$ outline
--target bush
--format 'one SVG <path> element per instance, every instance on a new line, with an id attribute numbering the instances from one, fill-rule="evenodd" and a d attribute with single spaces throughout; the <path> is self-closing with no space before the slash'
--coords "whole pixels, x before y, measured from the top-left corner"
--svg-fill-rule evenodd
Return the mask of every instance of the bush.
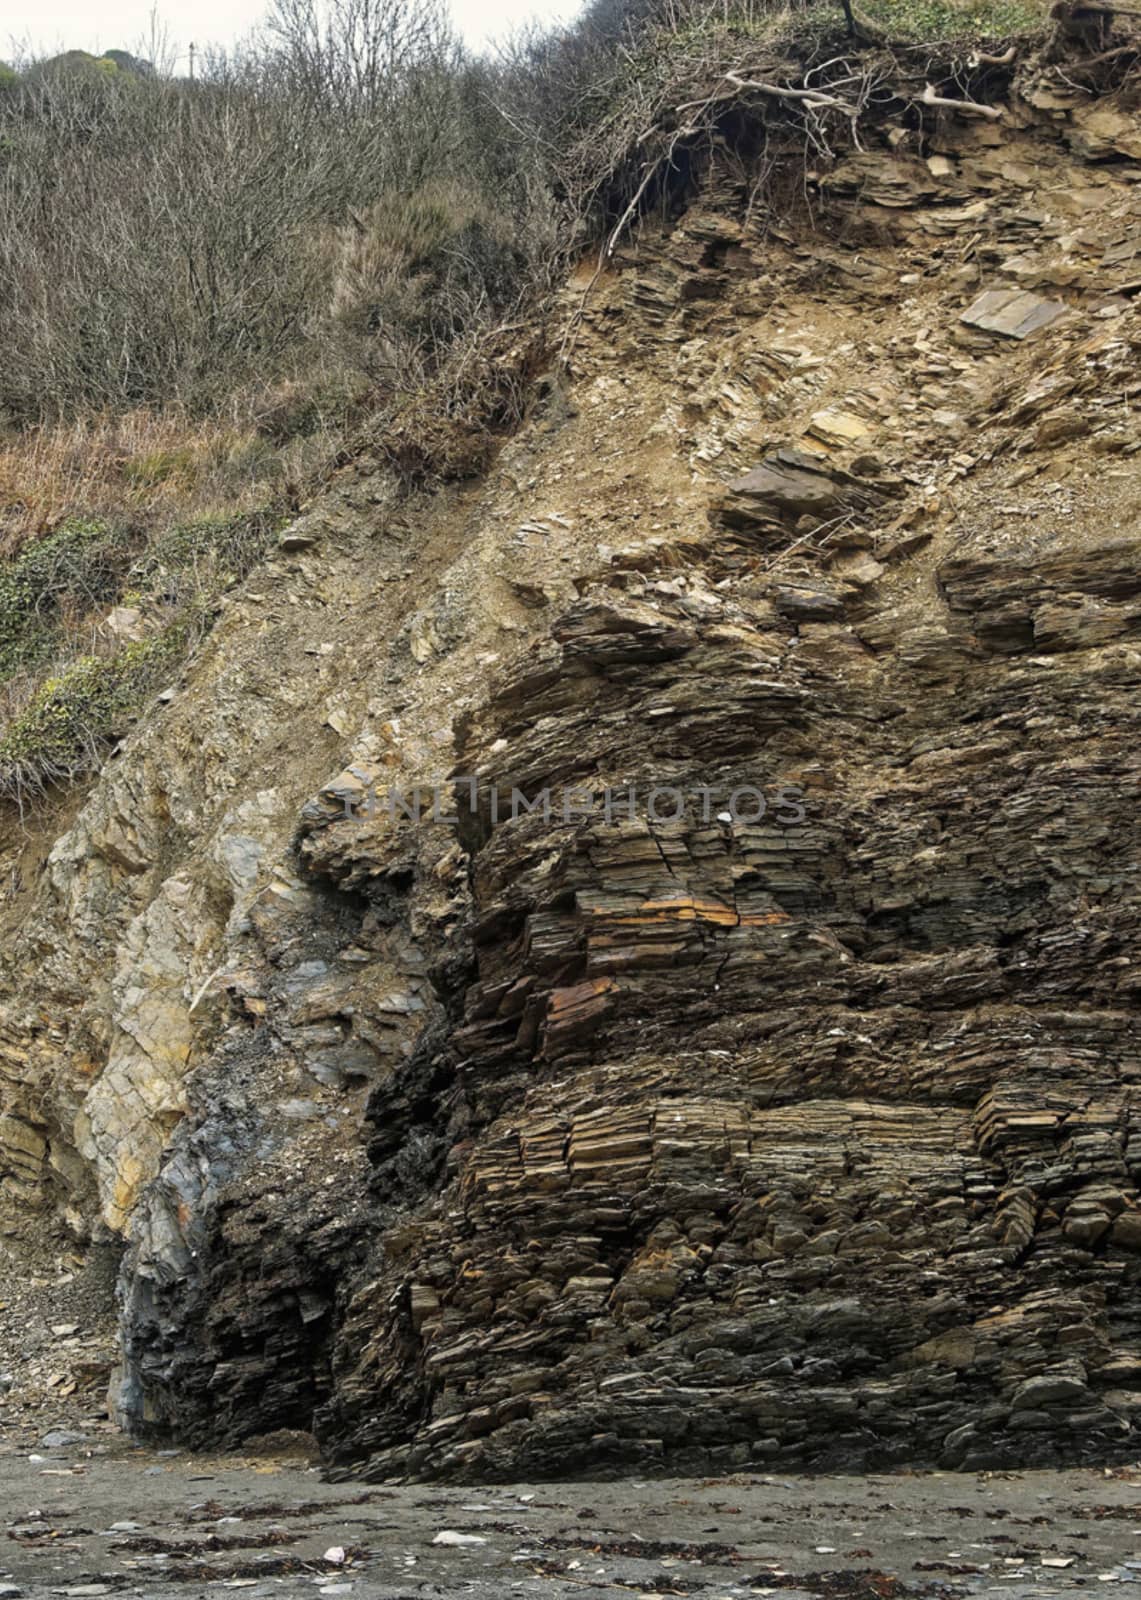
<path id="1" fill-rule="evenodd" d="M 0 567 L 0 680 L 18 669 L 28 669 L 50 653 L 57 639 L 61 615 L 68 611 L 85 613 L 116 598 L 129 558 L 121 544 L 115 545 L 105 524 L 97 521 L 69 520 L 49 536 L 26 547 L 17 558 Z"/>
<path id="2" fill-rule="evenodd" d="M 410 195 L 387 194 L 337 232 L 332 279 L 331 312 L 341 328 L 355 337 L 373 374 L 403 377 L 416 357 L 443 347 L 479 322 L 487 306 L 499 312 L 514 298 L 525 267 L 511 220 L 478 192 L 473 193 L 453 180 L 435 180 Z"/>
<path id="3" fill-rule="evenodd" d="M 283 523 L 279 515 L 265 513 L 208 519 L 170 528 L 131 561 L 123 545 L 108 547 L 107 531 L 99 525 L 70 525 L 29 547 L 18 560 L 0 571 L 0 627 L 14 626 L 11 668 L 28 668 L 54 655 L 57 663 L 12 715 L 0 738 L 0 797 L 23 803 L 53 784 L 72 779 L 91 768 L 210 625 L 217 599 L 261 559 Z M 66 653 L 77 631 L 57 616 L 63 596 L 77 593 L 90 602 L 126 601 L 142 611 L 150 632 L 107 655 L 87 652 L 69 660 Z"/>
<path id="4" fill-rule="evenodd" d="M 216 517 L 173 526 L 157 537 L 129 568 L 124 586 L 138 602 L 167 607 L 195 606 L 201 610 L 248 573 L 267 552 L 284 520 L 270 511 L 231 517 Z"/>
<path id="5" fill-rule="evenodd" d="M 179 400 L 201 413 L 295 349 L 318 286 L 304 240 L 323 204 L 320 151 L 312 165 L 296 160 L 307 132 L 278 100 L 264 106 L 246 85 L 227 83 L 190 88 L 113 70 L 106 82 L 68 76 L 27 87 L 0 109 L 0 137 L 10 150 L 0 189 L 0 337 L 6 357 L 0 376 L 0 403 L 18 422 L 36 422 L 110 406 L 119 409 Z"/>
<path id="6" fill-rule="evenodd" d="M 538 158 L 488 103 L 486 70 L 464 59 L 437 9 L 407 0 L 334 0 L 328 30 L 306 0 L 280 1 L 276 29 L 246 56 L 209 63 L 194 83 L 122 66 L 120 53 L 98 59 L 77 52 L 28 68 L 17 91 L 0 99 L 0 287 L 0 409 L 22 424 L 176 401 L 194 415 L 218 412 L 238 390 L 270 387 L 315 372 L 328 384 L 331 346 L 343 368 L 392 376 L 393 351 L 418 377 L 454 332 L 500 315 L 527 282 L 534 233 L 525 220 L 543 201 Z M 397 280 L 407 265 L 415 280 L 404 295 Z"/>
<path id="7" fill-rule="evenodd" d="M 346 429 L 366 413 L 374 392 L 374 382 L 361 367 L 355 366 L 347 356 L 343 364 L 333 363 L 330 370 L 316 372 L 303 379 L 290 379 L 279 384 L 263 400 L 257 413 L 257 428 L 268 446 L 280 448 L 299 440 L 313 440 L 325 436 L 332 440 L 342 439 Z"/>
<path id="8" fill-rule="evenodd" d="M 82 656 L 42 684 L 27 706 L 8 725 L 0 741 L 0 795 L 21 803 L 56 782 L 72 779 L 96 765 L 110 743 L 121 734 L 187 647 L 188 627 L 183 621 L 156 636 L 128 644 L 112 656 Z"/>
<path id="9" fill-rule="evenodd" d="M 165 675 L 209 625 L 218 597 L 262 558 L 282 523 L 278 515 L 262 512 L 198 520 L 167 529 L 132 558 L 129 542 L 98 522 L 68 522 L 49 536 L 29 545 L 0 571 L 0 681 L 9 679 L 9 718 L 0 739 L 0 797 L 23 803 L 53 783 L 73 778 L 96 763 L 102 751 L 144 703 L 158 675 Z M 126 602 L 140 610 L 147 635 L 108 655 L 91 653 L 91 644 L 104 637 L 99 624 L 107 604 Z M 83 640 L 88 648 L 76 657 L 76 642 Z"/>

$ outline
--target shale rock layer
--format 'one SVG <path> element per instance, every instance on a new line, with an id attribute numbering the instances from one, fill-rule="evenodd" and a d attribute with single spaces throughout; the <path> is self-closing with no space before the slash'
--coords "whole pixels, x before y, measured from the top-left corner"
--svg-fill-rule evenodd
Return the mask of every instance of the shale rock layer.
<path id="1" fill-rule="evenodd" d="M 206 1443 L 313 1424 L 331 1456 L 376 1477 L 727 1469 L 748 1463 L 989 1465 L 1135 1457 L 1141 1415 L 1138 780 L 1141 763 L 1141 490 L 1137 474 L 1139 174 L 1106 104 L 1087 112 L 1020 103 L 1004 125 L 939 125 L 853 157 L 822 181 L 816 227 L 760 228 L 739 166 L 727 159 L 679 217 L 567 292 L 567 366 L 482 486 L 409 507 L 358 463 L 246 594 L 169 714 L 180 734 L 178 784 L 138 742 L 93 795 L 39 890 L 52 954 L 5 1020 L 12 1107 L 4 1127 L 23 1206 L 95 1189 L 106 1226 L 124 1231 L 122 1416 L 134 1427 Z M 91 920 L 96 893 L 120 977 L 52 1035 L 60 1085 L 46 1097 L 33 997 L 64 986 L 63 912 Z M 235 675 L 265 703 L 237 774 L 218 747 L 200 776 L 191 735 L 207 705 L 242 740 Z"/>

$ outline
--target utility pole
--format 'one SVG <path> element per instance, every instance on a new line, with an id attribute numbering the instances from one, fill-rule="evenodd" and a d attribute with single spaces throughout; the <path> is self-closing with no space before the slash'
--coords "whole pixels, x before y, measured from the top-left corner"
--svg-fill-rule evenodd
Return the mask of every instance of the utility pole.
<path id="1" fill-rule="evenodd" d="M 189 77 L 191 82 L 194 82 L 195 70 L 195 55 L 196 47 L 193 41 L 189 45 Z"/>

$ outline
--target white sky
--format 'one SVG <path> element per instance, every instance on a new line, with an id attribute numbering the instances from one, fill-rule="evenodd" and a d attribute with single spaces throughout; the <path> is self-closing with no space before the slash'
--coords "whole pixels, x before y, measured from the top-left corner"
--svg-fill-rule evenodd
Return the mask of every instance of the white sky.
<path id="1" fill-rule="evenodd" d="M 136 49 L 149 34 L 152 14 L 156 11 L 175 49 L 183 55 L 189 43 L 231 45 L 260 21 L 267 7 L 263 0 L 158 0 L 69 0 L 34 0 L 34 4 L 19 7 L 21 25 L 9 29 L 0 23 L 0 58 L 12 55 L 12 37 L 38 54 L 73 48 L 97 52 L 111 48 Z M 453 15 L 469 43 L 477 46 L 540 14 L 547 21 L 563 20 L 578 10 L 577 0 L 451 0 Z"/>

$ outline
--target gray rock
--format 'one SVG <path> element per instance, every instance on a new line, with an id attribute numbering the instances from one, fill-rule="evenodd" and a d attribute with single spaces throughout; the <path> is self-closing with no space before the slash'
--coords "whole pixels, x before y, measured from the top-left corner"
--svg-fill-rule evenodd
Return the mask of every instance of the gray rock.
<path id="1" fill-rule="evenodd" d="M 283 552 L 292 553 L 301 552 L 312 548 L 319 542 L 317 534 L 311 530 L 307 530 L 301 527 L 295 527 L 285 531 L 279 538 L 278 545 Z"/>
<path id="2" fill-rule="evenodd" d="M 1050 326 L 1068 313 L 1068 307 L 1060 302 L 1047 300 L 1025 291 L 1000 288 L 986 291 L 962 314 L 961 321 L 970 326 L 1022 340 Z"/>
<path id="3" fill-rule="evenodd" d="M 1088 1399 L 1088 1387 L 1077 1371 L 1068 1371 L 1042 1375 L 1028 1379 L 1018 1386 L 1012 1398 L 1012 1406 L 1015 1411 L 1030 1410 L 1071 1403 Z"/>

